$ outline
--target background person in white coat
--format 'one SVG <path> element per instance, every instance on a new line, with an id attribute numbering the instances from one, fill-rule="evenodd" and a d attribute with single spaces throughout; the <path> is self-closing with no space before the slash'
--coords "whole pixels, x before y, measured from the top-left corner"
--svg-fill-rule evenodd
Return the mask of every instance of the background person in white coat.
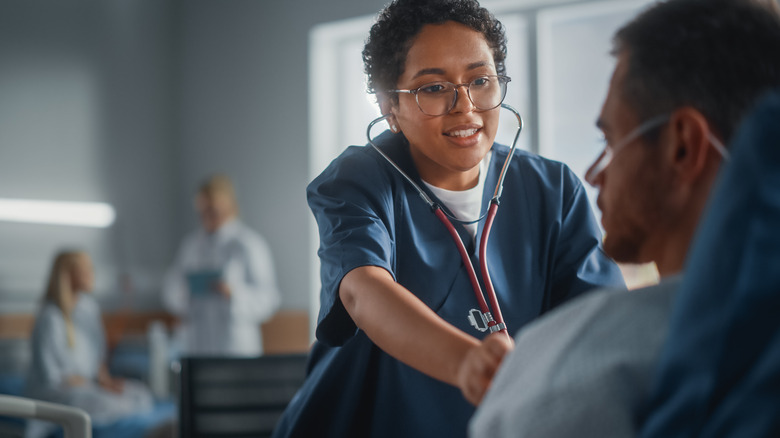
<path id="1" fill-rule="evenodd" d="M 175 263 L 169 270 L 164 281 L 162 298 L 166 308 L 182 319 L 178 335 L 182 355 L 252 356 L 262 354 L 260 323 L 272 316 L 279 306 L 280 299 L 275 280 L 272 257 L 265 240 L 238 219 L 238 207 L 232 182 L 225 175 L 216 175 L 209 178 L 200 186 L 196 198 L 196 208 L 200 216 L 201 228 L 187 236 L 181 245 Z"/>

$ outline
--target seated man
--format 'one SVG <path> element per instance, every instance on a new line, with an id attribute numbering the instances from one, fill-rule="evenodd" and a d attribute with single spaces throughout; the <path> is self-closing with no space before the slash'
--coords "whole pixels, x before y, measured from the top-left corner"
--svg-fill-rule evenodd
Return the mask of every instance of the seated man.
<path id="1" fill-rule="evenodd" d="M 761 94 L 780 83 L 780 57 L 775 56 L 780 43 L 780 18 L 757 0 L 670 0 L 651 7 L 617 32 L 613 42 L 617 63 L 597 125 L 605 133 L 607 147 L 588 172 L 587 180 L 600 189 L 598 201 L 606 234 L 603 249 L 618 262 L 639 263 L 655 261 L 662 279 L 659 285 L 634 291 L 601 291 L 589 294 L 544 316 L 517 334 L 515 350 L 506 358 L 470 424 L 471 436 L 591 437 L 634 436 L 647 395 L 658 353 L 666 337 L 671 302 L 681 280 L 684 260 L 722 162 L 729 154 L 722 145 L 729 142 L 738 124 Z"/>
<path id="2" fill-rule="evenodd" d="M 733 145 L 734 159 L 724 170 L 715 190 L 706 219 L 696 237 L 686 269 L 686 278 L 680 288 L 669 330 L 670 335 L 660 357 L 658 378 L 654 388 L 650 414 L 642 429 L 641 437 L 780 437 L 780 292 L 780 232 L 780 89 L 767 97 L 742 127 Z"/>

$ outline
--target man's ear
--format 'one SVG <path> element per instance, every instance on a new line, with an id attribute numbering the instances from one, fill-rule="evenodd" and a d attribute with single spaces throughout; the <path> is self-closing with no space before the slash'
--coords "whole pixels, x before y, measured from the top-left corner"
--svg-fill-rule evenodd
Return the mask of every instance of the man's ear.
<path id="1" fill-rule="evenodd" d="M 394 106 L 391 96 L 383 93 L 378 93 L 377 96 L 378 102 L 382 115 L 388 115 L 387 120 L 390 130 L 394 133 L 400 132 L 400 128 L 393 112 Z"/>
<path id="2" fill-rule="evenodd" d="M 691 107 L 683 107 L 671 113 L 670 122 L 670 138 L 672 147 L 667 157 L 676 173 L 681 180 L 691 182 L 699 178 L 706 169 L 710 153 L 716 152 L 710 144 L 709 136 L 711 131 L 707 120 L 702 113 Z"/>

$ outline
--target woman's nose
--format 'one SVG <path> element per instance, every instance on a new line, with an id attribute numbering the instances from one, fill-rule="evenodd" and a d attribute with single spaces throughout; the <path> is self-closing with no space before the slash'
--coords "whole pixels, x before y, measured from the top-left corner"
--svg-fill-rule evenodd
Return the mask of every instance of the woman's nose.
<path id="1" fill-rule="evenodd" d="M 470 112 L 476 109 L 472 102 L 468 93 L 468 84 L 462 84 L 455 87 L 456 98 L 453 107 L 450 112 L 461 113 Z"/>

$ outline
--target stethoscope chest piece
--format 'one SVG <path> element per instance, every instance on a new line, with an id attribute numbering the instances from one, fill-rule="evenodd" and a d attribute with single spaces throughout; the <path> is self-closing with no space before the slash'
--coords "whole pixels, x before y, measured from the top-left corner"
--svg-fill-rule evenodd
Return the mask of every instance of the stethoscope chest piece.
<path id="1" fill-rule="evenodd" d="M 487 331 L 488 327 L 488 322 L 481 311 L 478 309 L 471 309 L 468 314 L 467 317 L 468 320 L 473 327 L 481 332 Z"/>
<path id="2" fill-rule="evenodd" d="M 506 324 L 502 321 L 496 322 L 493 317 L 491 312 L 484 312 L 478 309 L 471 309 L 466 317 L 472 326 L 481 332 L 485 332 L 489 329 L 491 333 L 499 331 L 506 331 Z"/>

